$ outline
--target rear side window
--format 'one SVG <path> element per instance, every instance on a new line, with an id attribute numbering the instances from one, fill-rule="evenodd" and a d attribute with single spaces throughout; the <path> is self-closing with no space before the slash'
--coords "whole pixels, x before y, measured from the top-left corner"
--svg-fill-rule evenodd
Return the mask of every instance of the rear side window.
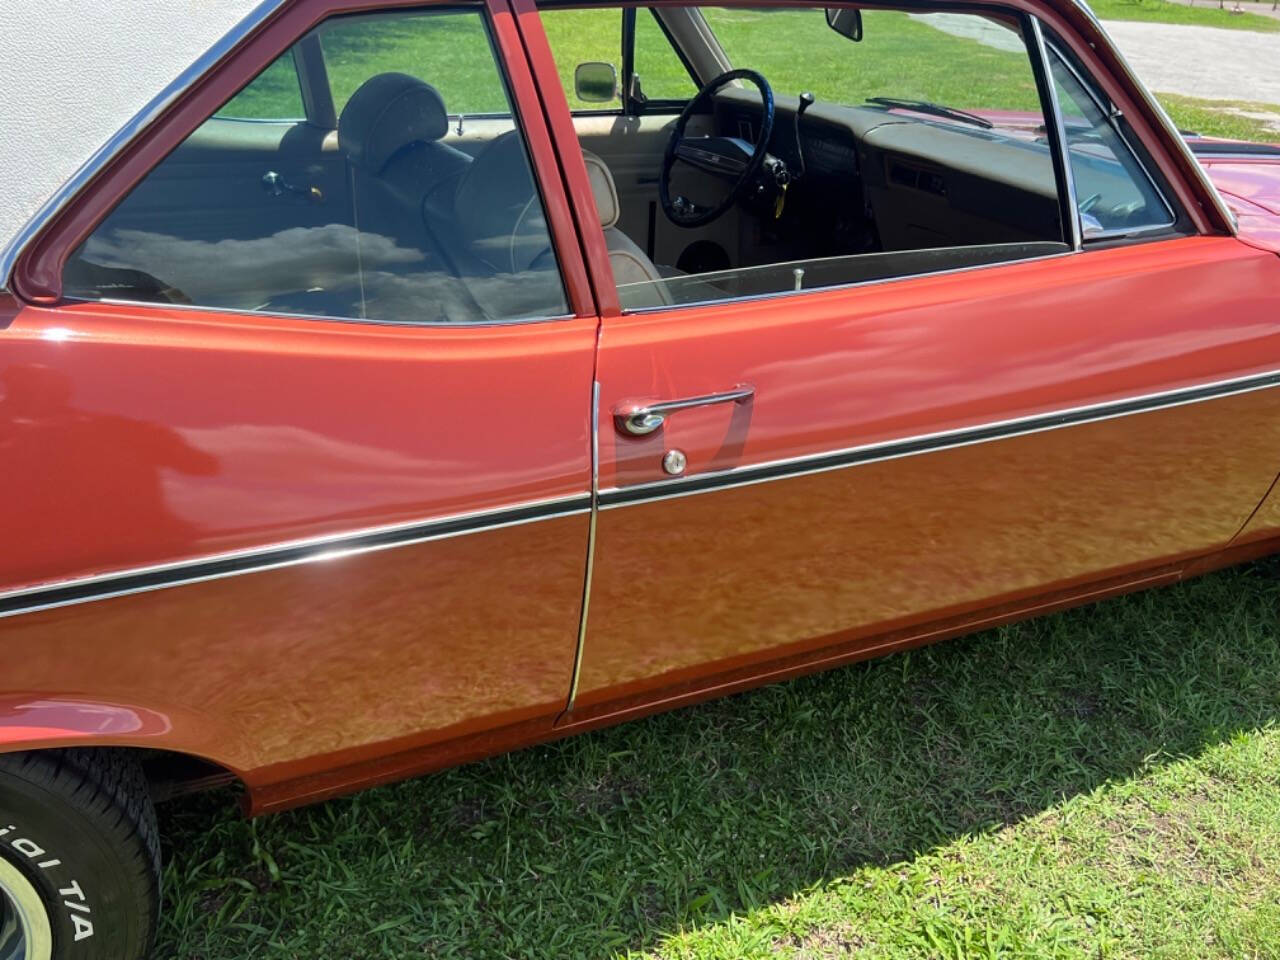
<path id="1" fill-rule="evenodd" d="M 278 121 L 301 121 L 305 114 L 298 74 L 291 51 L 279 58 L 229 101 L 214 115 L 218 118 Z"/>
<path id="2" fill-rule="evenodd" d="M 510 115 L 511 108 L 498 73 L 486 26 L 479 14 L 435 16 L 376 13 L 333 19 L 318 29 L 335 109 L 340 112 L 354 92 L 375 72 L 399 72 L 421 79 L 438 89 L 450 115 Z"/>
<path id="3" fill-rule="evenodd" d="M 229 110 L 278 112 L 286 101 L 272 98 L 293 58 L 278 59 L 171 153 L 112 211 L 68 261 L 63 280 L 67 297 L 186 304 L 209 308 L 397 323 L 474 323 L 561 316 L 568 311 L 540 197 L 482 14 L 472 10 L 392 13 L 336 18 L 317 27 L 340 103 L 337 134 L 313 127 L 226 123 Z M 457 96 L 472 110 L 483 107 L 506 117 L 461 142 L 453 136 L 448 99 Z"/>

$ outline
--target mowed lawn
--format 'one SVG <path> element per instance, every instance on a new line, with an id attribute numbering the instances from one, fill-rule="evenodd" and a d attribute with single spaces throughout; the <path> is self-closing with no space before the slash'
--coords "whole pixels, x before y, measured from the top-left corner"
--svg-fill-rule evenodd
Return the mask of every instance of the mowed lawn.
<path id="1" fill-rule="evenodd" d="M 705 15 L 735 64 L 760 70 L 779 93 L 813 92 L 821 99 L 857 105 L 867 95 L 922 97 L 961 108 L 1034 109 L 1039 106 L 1025 57 L 952 35 L 900 13 L 867 12 L 865 41 L 857 45 L 826 29 L 816 11 L 706 10 Z M 510 112 L 479 17 L 448 17 L 426 29 L 414 18 L 371 21 L 357 17 L 329 25 L 321 35 L 337 108 L 371 72 L 400 71 L 423 77 L 440 88 L 450 111 L 475 114 Z M 577 63 L 603 59 L 620 67 L 620 14 L 616 9 L 546 11 L 543 20 L 571 106 L 601 108 L 574 98 L 572 76 Z M 1206 135 L 1265 141 L 1280 141 L 1280 106 L 1204 100 L 1156 92 L 1180 128 Z M 648 97 L 683 99 L 692 94 L 692 83 L 650 14 L 641 9 L 637 21 L 637 69 Z M 1160 0 L 1103 0 L 1093 6 L 1102 16 L 1280 29 L 1280 21 L 1256 14 L 1234 15 L 1213 7 L 1191 7 Z M 268 119 L 300 116 L 301 102 L 291 65 L 281 60 L 222 109 L 225 115 Z"/>
<path id="2" fill-rule="evenodd" d="M 1265 32 L 1280 32 L 1280 20 L 1255 11 L 1271 9 L 1271 0 L 1240 0 L 1241 13 L 1234 12 L 1237 0 L 1231 0 L 1221 7 L 1218 0 L 1195 0 L 1195 4 L 1168 0 L 1085 0 L 1101 20 L 1145 21 L 1188 24 Z"/>
<path id="3" fill-rule="evenodd" d="M 1280 953 L 1280 588 L 1275 566 L 1262 564 L 858 665 L 260 820 L 242 821 L 229 791 L 175 801 L 159 809 L 167 863 L 160 955 L 217 960 L 270 957 L 600 958 L 635 953 L 668 958 L 1025 957 L 1272 957 Z"/>

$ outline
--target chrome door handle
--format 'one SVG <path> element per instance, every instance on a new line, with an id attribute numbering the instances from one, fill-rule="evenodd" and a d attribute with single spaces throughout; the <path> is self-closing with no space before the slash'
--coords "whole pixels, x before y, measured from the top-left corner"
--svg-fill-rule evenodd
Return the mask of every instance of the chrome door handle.
<path id="1" fill-rule="evenodd" d="M 754 396 L 755 388 L 750 385 L 739 385 L 732 390 L 670 401 L 647 403 L 627 403 L 615 408 L 614 417 L 616 427 L 621 432 L 635 436 L 643 436 L 652 433 L 663 425 L 668 415 L 683 409 L 727 403 L 745 403 Z"/>

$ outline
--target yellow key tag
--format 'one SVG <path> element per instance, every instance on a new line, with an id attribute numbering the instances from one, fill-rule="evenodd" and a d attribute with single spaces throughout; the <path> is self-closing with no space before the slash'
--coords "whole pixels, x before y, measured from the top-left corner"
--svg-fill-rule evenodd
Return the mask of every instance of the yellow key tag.
<path id="1" fill-rule="evenodd" d="M 781 186 L 780 192 L 775 202 L 774 213 L 775 220 L 780 219 L 785 205 L 786 195 L 789 184 L 784 182 Z"/>

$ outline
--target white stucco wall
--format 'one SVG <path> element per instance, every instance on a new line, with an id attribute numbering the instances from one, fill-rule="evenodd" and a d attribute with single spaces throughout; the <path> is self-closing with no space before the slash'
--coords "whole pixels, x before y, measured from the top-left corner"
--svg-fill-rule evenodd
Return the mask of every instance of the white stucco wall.
<path id="1" fill-rule="evenodd" d="M 82 165 L 87 158 L 186 67 L 258 5 L 258 0 L 0 0 L 0 251 L 43 202 Z"/>

